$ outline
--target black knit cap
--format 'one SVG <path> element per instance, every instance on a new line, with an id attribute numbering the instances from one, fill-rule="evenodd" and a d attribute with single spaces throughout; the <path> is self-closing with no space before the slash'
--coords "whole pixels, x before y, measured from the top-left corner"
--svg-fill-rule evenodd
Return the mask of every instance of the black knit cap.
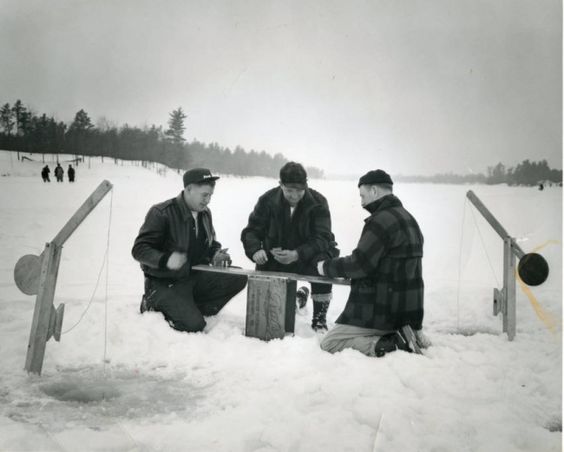
<path id="1" fill-rule="evenodd" d="M 389 174 L 382 170 L 379 169 L 370 171 L 364 175 L 360 178 L 358 183 L 358 187 L 365 184 L 369 185 L 386 184 L 393 185 L 393 182 Z"/>
<path id="2" fill-rule="evenodd" d="M 304 168 L 301 164 L 294 162 L 288 162 L 281 168 L 280 173 L 280 179 L 281 183 L 285 185 L 289 185 L 289 184 L 302 186 L 305 188 L 307 185 L 307 174 Z"/>
<path id="3" fill-rule="evenodd" d="M 213 176 L 210 170 L 205 168 L 195 168 L 185 172 L 183 178 L 184 187 L 186 187 L 190 184 L 201 184 L 214 181 L 220 178 L 217 176 Z"/>

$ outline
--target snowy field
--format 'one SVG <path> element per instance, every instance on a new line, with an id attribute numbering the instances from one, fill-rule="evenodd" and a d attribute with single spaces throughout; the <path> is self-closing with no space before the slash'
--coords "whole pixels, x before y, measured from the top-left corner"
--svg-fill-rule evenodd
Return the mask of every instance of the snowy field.
<path id="1" fill-rule="evenodd" d="M 267 343 L 243 336 L 246 292 L 233 299 L 219 315 L 210 319 L 204 334 L 186 334 L 171 330 L 158 313 L 138 314 L 143 277 L 129 250 L 150 205 L 179 194 L 182 177 L 169 169 L 165 174 L 128 163 L 92 159 L 78 166 L 76 184 L 41 183 L 41 162 L 18 162 L 13 154 L 0 151 L 0 363 L 0 451 L 386 451 L 561 451 L 562 351 L 562 188 L 554 187 L 540 191 L 535 188 L 398 184 L 394 191 L 418 220 L 425 236 L 424 276 L 426 285 L 425 329 L 433 344 L 422 357 L 398 351 L 378 360 L 350 350 L 334 355 L 319 350 L 319 339 L 309 328 L 312 307 L 297 317 L 296 336 Z M 115 187 L 64 245 L 54 305 L 65 304 L 62 342 L 48 341 L 42 376 L 28 376 L 23 370 L 35 299 L 20 293 L 12 279 L 16 261 L 25 254 L 39 254 L 86 198 L 106 178 Z M 472 188 L 527 253 L 539 247 L 551 267 L 549 279 L 530 293 L 556 327 L 553 332 L 538 316 L 523 289 L 517 288 L 517 337 L 511 343 L 501 331 L 501 318 L 492 316 L 492 288 L 502 286 L 502 241 L 465 198 L 466 191 Z M 235 264 L 251 269 L 238 237 L 259 194 L 277 183 L 274 179 L 225 177 L 219 180 L 211 206 L 219 239 L 229 249 Z M 310 185 L 327 196 L 331 208 L 335 233 L 343 256 L 354 248 L 367 213 L 361 209 L 355 181 L 311 181 Z M 328 317 L 332 323 L 343 308 L 349 288 L 337 286 Z M 109 269 L 102 268 L 109 234 Z"/>

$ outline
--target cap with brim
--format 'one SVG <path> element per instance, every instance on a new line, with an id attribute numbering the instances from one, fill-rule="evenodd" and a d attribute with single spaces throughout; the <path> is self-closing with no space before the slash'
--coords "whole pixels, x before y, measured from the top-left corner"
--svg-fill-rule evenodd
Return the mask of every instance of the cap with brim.
<path id="1" fill-rule="evenodd" d="M 210 170 L 205 168 L 195 168 L 185 172 L 183 178 L 184 188 L 190 184 L 199 184 L 208 182 L 212 182 L 220 178 L 217 176 L 213 176 Z"/>
<path id="2" fill-rule="evenodd" d="M 284 186 L 288 188 L 294 189 L 303 190 L 307 188 L 307 183 L 289 182 L 285 182 L 281 181 Z"/>

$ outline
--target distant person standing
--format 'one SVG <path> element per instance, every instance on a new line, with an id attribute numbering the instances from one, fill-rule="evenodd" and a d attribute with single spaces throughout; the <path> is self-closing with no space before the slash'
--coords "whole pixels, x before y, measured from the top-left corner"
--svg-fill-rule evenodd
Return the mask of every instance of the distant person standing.
<path id="1" fill-rule="evenodd" d="M 331 218 L 327 200 L 322 194 L 308 187 L 306 171 L 300 163 L 288 162 L 281 168 L 279 186 L 271 189 L 260 196 L 249 218 L 247 226 L 242 231 L 241 238 L 247 257 L 255 263 L 258 270 L 283 272 L 317 276 L 317 262 L 337 257 L 339 253 L 331 227 Z M 332 288 L 331 284 L 311 283 L 313 306 L 312 330 L 322 332 L 327 331 L 326 315 L 332 295 Z M 303 287 L 298 292 L 298 302 L 301 308 L 307 299 L 307 288 Z"/>
<path id="2" fill-rule="evenodd" d="M 50 170 L 48 165 L 47 165 L 42 169 L 41 174 L 43 182 L 50 182 L 50 176 L 49 178 Z"/>
<path id="3" fill-rule="evenodd" d="M 67 172 L 69 182 L 72 183 L 75 181 L 75 169 L 69 164 Z"/>
<path id="4" fill-rule="evenodd" d="M 63 182 L 63 178 L 64 172 L 63 168 L 61 167 L 59 163 L 57 163 L 57 165 L 54 171 L 54 173 L 56 177 L 57 182 Z"/>

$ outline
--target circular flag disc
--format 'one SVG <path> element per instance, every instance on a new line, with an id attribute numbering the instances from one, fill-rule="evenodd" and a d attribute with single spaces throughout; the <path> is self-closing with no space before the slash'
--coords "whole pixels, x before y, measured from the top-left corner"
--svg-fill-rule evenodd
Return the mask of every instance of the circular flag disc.
<path id="1" fill-rule="evenodd" d="M 39 256 L 31 254 L 27 254 L 20 258 L 16 264 L 14 270 L 14 279 L 17 286 L 25 295 L 36 295 L 38 291 L 39 280 L 41 268 L 41 260 Z"/>
<path id="2" fill-rule="evenodd" d="M 528 253 L 521 258 L 518 265 L 518 273 L 523 282 L 530 286 L 537 286 L 543 283 L 547 279 L 549 272 L 549 267 L 547 262 L 541 254 L 533 253 Z"/>

